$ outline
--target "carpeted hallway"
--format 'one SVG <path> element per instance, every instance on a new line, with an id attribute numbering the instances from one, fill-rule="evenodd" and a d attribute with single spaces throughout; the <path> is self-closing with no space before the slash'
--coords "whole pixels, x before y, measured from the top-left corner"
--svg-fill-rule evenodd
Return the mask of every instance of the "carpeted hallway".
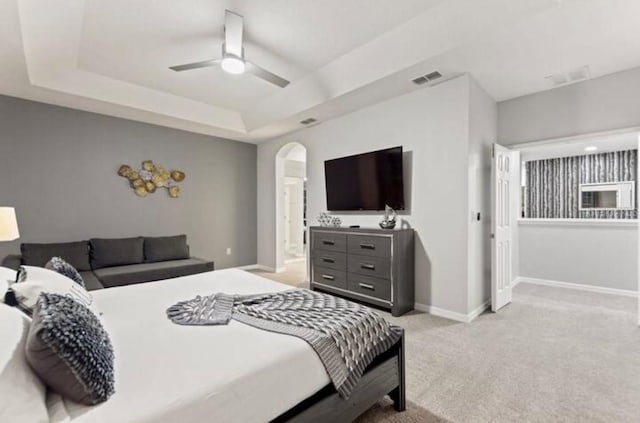
<path id="1" fill-rule="evenodd" d="M 640 329 L 636 324 L 637 299 L 624 297 L 533 285 L 523 283 L 514 288 L 514 302 L 498 313 L 485 313 L 470 324 L 458 323 L 421 313 L 412 313 L 396 319 L 387 315 L 389 320 L 405 328 L 407 332 L 407 371 L 408 411 L 396 414 L 388 401 L 383 401 L 360 418 L 358 423 L 381 422 L 586 422 L 638 422 L 640 417 Z"/>
<path id="2" fill-rule="evenodd" d="M 309 285 L 306 281 L 307 263 L 305 259 L 292 262 L 285 264 L 286 271 L 279 273 L 275 273 L 259 270 L 250 271 L 252 273 L 279 282 L 296 287 L 304 288 L 308 288 Z"/>

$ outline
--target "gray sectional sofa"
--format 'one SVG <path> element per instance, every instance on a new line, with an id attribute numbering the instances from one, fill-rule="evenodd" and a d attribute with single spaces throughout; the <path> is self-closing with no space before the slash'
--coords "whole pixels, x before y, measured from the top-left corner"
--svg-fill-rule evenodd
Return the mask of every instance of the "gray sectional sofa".
<path id="1" fill-rule="evenodd" d="M 3 264 L 8 267 L 16 268 L 21 265 L 44 266 L 53 256 L 59 256 L 76 268 L 80 273 L 88 290 L 141 283 L 195 274 L 214 270 L 214 263 L 190 256 L 186 235 L 167 237 L 143 237 L 112 239 L 101 239 L 97 238 L 78 242 L 45 244 L 25 243 L 21 244 L 21 256 L 10 256 L 5 259 Z"/>

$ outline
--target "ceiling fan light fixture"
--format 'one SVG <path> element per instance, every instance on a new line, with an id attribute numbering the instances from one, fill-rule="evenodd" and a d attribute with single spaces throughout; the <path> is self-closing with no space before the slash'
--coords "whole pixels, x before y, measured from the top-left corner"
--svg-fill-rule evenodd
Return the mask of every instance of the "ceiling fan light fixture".
<path id="1" fill-rule="evenodd" d="M 244 61 L 240 58 L 234 55 L 226 54 L 221 61 L 221 66 L 224 71 L 230 74 L 243 74 L 246 69 L 246 65 Z"/>

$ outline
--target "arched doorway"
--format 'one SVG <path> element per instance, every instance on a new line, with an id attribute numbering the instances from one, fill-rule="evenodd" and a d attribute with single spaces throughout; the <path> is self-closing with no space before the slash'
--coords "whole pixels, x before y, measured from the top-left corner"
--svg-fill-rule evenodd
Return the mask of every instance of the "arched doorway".
<path id="1" fill-rule="evenodd" d="M 306 278 L 307 234 L 306 195 L 307 153 L 306 148 L 300 143 L 294 142 L 285 145 L 279 150 L 276 156 L 276 220 L 275 224 L 276 230 L 276 243 L 275 247 L 277 272 L 288 272 L 293 281 L 300 277 L 302 283 Z"/>

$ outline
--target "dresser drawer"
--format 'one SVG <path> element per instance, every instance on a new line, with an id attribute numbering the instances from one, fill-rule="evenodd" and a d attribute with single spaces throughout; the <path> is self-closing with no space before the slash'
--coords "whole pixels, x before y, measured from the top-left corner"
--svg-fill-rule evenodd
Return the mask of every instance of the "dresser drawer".
<path id="1" fill-rule="evenodd" d="M 387 236 L 357 235 L 348 235 L 348 250 L 349 254 L 355 254 L 369 256 L 389 258 L 391 257 L 391 238 Z"/>
<path id="2" fill-rule="evenodd" d="M 330 251 L 345 252 L 347 251 L 347 235 L 343 233 L 314 231 L 312 241 L 312 248 Z"/>
<path id="3" fill-rule="evenodd" d="M 313 256 L 313 262 L 316 267 L 321 267 L 345 271 L 347 270 L 347 257 L 346 253 L 336 252 L 321 250 L 315 250 Z"/>
<path id="4" fill-rule="evenodd" d="M 356 293 L 389 301 L 391 300 L 391 281 L 377 278 L 349 273 L 347 286 L 349 291 Z"/>
<path id="5" fill-rule="evenodd" d="M 333 269 L 329 269 L 324 267 L 320 267 L 314 266 L 313 273 L 313 281 L 318 283 L 335 287 L 343 289 L 347 289 L 347 279 L 346 272 Z"/>
<path id="6" fill-rule="evenodd" d="M 349 255 L 348 258 L 348 272 L 385 279 L 390 279 L 391 272 L 391 266 L 390 259 L 386 258 L 373 257 L 369 256 Z"/>

